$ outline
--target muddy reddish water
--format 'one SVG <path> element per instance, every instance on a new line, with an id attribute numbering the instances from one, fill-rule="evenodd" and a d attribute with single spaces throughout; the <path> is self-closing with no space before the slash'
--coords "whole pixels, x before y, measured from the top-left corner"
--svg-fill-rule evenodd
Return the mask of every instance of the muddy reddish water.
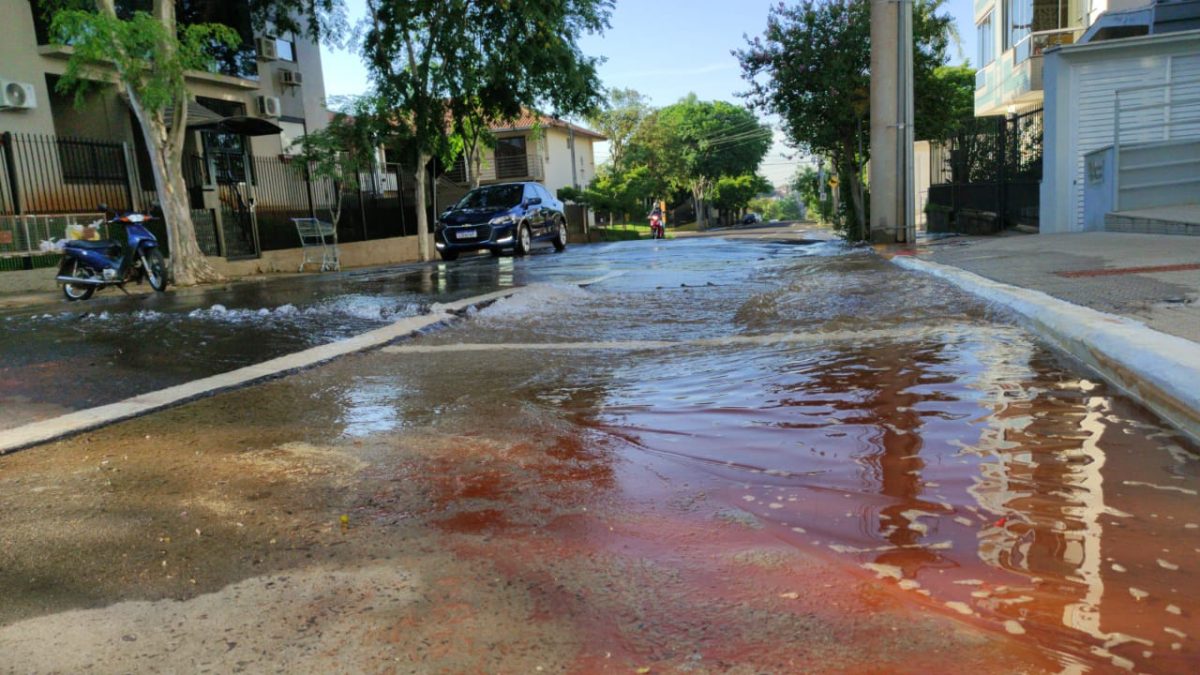
<path id="1" fill-rule="evenodd" d="M 80 513 L 17 487 L 65 476 L 100 447 L 132 448 L 134 478 L 103 500 L 109 517 L 143 508 L 137 527 L 159 539 L 144 545 L 135 533 L 114 540 L 132 571 L 139 547 L 162 548 L 163 532 L 183 541 L 194 525 L 217 539 L 207 548 L 188 548 L 188 569 L 155 582 L 157 555 L 148 553 L 138 579 L 71 600 L 0 570 L 13 592 L 7 622 L 129 598 L 187 599 L 266 572 L 307 570 L 315 551 L 344 566 L 368 557 L 423 570 L 430 606 L 362 620 L 377 629 L 353 644 L 362 654 L 387 643 L 414 672 L 529 671 L 536 664 L 557 671 L 922 672 L 1194 672 L 1200 659 L 1200 466 L 1195 447 L 1134 403 L 1042 346 L 1030 332 L 938 281 L 901 271 L 872 255 L 839 248 L 708 241 L 612 246 L 520 263 L 538 290 L 401 345 L 70 441 L 8 457 L 0 481 L 0 516 L 14 524 L 5 561 L 27 570 L 35 554 L 79 559 L 66 538 L 36 537 L 37 522 L 77 522 Z M 246 548 L 246 542 L 286 537 L 307 557 Z M 561 282 L 600 271 L 623 273 L 584 291 Z M 98 479 L 76 477 L 78 492 L 87 493 Z M 167 479 L 177 461 L 191 482 Z M 187 500 L 187 522 L 181 526 L 177 500 Z M 115 552 L 92 548 L 99 565 Z M 353 525 L 336 534 L 342 512 Z"/>

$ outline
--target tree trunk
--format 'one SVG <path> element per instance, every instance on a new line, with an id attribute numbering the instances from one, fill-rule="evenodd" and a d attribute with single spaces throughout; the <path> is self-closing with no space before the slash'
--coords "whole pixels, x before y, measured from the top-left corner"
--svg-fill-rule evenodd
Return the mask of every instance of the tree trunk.
<path id="1" fill-rule="evenodd" d="M 170 129 L 166 127 L 163 110 L 147 111 L 132 85 L 125 81 L 123 89 L 141 129 L 151 163 L 155 184 L 167 231 L 167 242 L 170 254 L 170 273 L 176 285 L 192 285 L 203 282 L 216 281 L 222 278 L 209 264 L 199 248 L 191 215 L 186 185 L 183 178 L 182 156 L 186 129 L 187 91 L 177 91 L 172 103 L 174 127 Z M 176 30 L 175 4 L 170 0 L 153 0 L 153 15 L 172 36 Z M 114 0 L 96 0 L 96 10 L 113 18 L 117 17 Z M 165 50 L 173 49 L 172 44 L 166 44 Z M 125 73 L 118 73 L 124 83 Z"/>
<path id="2" fill-rule="evenodd" d="M 419 150 L 417 161 L 415 178 L 416 182 L 416 199 L 418 246 L 419 254 L 422 261 L 430 261 L 432 257 L 429 232 L 426 194 L 427 168 L 431 158 L 428 153 Z"/>
<path id="3" fill-rule="evenodd" d="M 702 193 L 697 189 L 693 189 L 693 203 L 696 216 L 697 230 L 702 231 L 707 228 L 707 216 Z"/>
<path id="4" fill-rule="evenodd" d="M 173 281 L 178 287 L 222 280 L 222 276 L 213 269 L 199 248 L 191 216 L 189 200 L 182 170 L 182 130 L 167 129 L 161 114 L 149 116 L 131 89 L 126 88 L 127 96 L 138 120 L 149 152 L 156 188 L 166 227 L 170 257 L 170 270 Z M 185 124 L 185 105 L 179 101 L 174 112 L 177 126 Z M 173 142 L 177 136 L 181 140 Z"/>
<path id="5" fill-rule="evenodd" d="M 477 147 L 470 153 L 470 162 L 471 166 L 470 187 L 472 189 L 478 188 L 480 184 L 480 178 L 482 159 L 482 151 Z"/>

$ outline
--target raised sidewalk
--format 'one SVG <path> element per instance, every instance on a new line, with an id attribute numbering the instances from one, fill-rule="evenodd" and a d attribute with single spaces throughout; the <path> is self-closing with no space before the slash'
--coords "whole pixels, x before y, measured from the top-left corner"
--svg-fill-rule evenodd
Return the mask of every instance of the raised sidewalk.
<path id="1" fill-rule="evenodd" d="M 1198 440 L 1200 435 L 1200 237 L 1095 232 L 1060 235 L 1016 235 L 984 238 L 956 237 L 926 242 L 893 258 L 900 266 L 931 273 L 1012 311 L 1034 326 L 1046 339 L 1098 371 L 1104 377 Z"/>

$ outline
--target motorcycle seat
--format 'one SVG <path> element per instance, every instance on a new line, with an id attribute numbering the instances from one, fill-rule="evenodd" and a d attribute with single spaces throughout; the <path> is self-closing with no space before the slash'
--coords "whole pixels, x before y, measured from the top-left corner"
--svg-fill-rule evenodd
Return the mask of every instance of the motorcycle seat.
<path id="1" fill-rule="evenodd" d="M 65 243 L 64 247 L 92 250 L 106 250 L 120 246 L 115 240 L 98 240 L 94 241 L 84 240 L 70 240 Z"/>

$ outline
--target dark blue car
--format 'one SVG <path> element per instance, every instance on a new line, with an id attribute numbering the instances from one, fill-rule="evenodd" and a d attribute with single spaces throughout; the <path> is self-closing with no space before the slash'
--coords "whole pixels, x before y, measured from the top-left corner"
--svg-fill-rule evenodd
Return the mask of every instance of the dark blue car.
<path id="1" fill-rule="evenodd" d="M 523 182 L 483 186 L 470 191 L 457 203 L 439 216 L 435 232 L 436 247 L 443 260 L 455 260 L 460 253 L 487 250 L 497 257 L 504 249 L 512 249 L 515 255 L 527 255 L 536 242 L 550 242 L 558 252 L 566 248 L 567 240 L 566 221 L 562 203 L 556 199 L 540 184 L 533 182 Z"/>

